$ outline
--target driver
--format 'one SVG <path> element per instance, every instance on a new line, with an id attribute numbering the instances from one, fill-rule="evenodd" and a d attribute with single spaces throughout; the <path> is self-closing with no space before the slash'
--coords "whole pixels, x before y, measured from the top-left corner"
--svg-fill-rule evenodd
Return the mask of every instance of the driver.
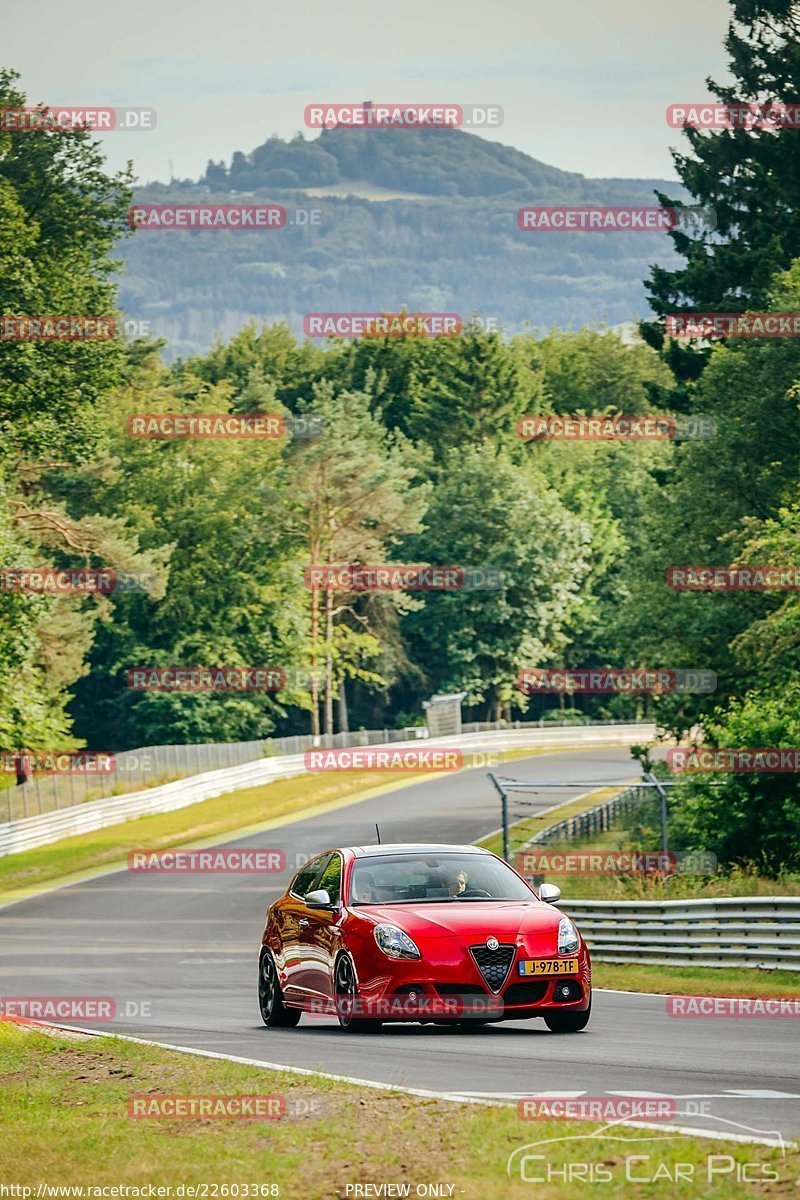
<path id="1" fill-rule="evenodd" d="M 466 893 L 468 882 L 468 876 L 466 871 L 461 869 L 448 881 L 448 892 L 450 896 L 459 896 Z"/>

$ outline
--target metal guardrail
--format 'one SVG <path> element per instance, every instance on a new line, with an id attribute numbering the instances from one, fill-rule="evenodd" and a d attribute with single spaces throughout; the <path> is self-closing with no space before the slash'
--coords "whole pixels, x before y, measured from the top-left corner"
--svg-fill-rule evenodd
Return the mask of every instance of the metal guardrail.
<path id="1" fill-rule="evenodd" d="M 0 825 L 0 857 L 45 845 L 64 838 L 90 832 L 143 816 L 173 811 L 233 791 L 304 773 L 303 755 L 265 759 L 176 781 L 142 791 L 90 802 L 17 820 Z"/>
<path id="2" fill-rule="evenodd" d="M 732 966 L 800 971 L 800 897 L 744 897 L 710 899 L 657 901 L 608 901 L 563 899 L 557 906 L 576 920 L 595 960 L 603 962 L 717 967 Z"/>
<path id="3" fill-rule="evenodd" d="M 0 791 L 0 817 L 6 822 L 140 790 L 147 787 L 216 770 L 231 768 L 272 756 L 298 754 L 315 747 L 341 748 L 403 741 L 418 736 L 428 737 L 425 727 L 417 729 L 375 730 L 332 735 L 297 735 L 230 743 L 209 743 L 149 746 L 118 752 L 110 756 L 114 768 L 107 773 L 46 774 L 33 776 L 28 783 Z"/>
<path id="4" fill-rule="evenodd" d="M 506 730 L 564 728 L 579 728 L 589 726 L 624 726 L 639 724 L 644 727 L 653 724 L 648 721 L 632 721 L 628 719 L 605 719 L 589 718 L 581 714 L 572 718 L 559 721 L 543 718 L 533 721 L 523 721 L 519 720 L 507 721 L 462 723 L 462 733 L 477 732 L 483 732 L 493 730 Z M 567 708 L 566 712 L 576 712 Z"/>
<path id="5" fill-rule="evenodd" d="M 238 789 L 256 786 L 306 773 L 303 753 L 265 758 L 230 768 L 224 768 L 140 791 L 82 803 L 16 819 L 0 824 L 0 857 L 51 843 L 63 838 L 107 827 L 137 817 L 176 810 Z M 557 728 L 535 729 L 521 731 L 505 730 L 428 740 L 431 746 L 459 746 L 466 750 L 486 749 L 490 751 L 526 746 L 539 747 L 564 743 L 564 731 Z M 631 725 L 608 728 L 569 727 L 569 741 L 590 744 L 607 744 L 640 736 L 654 736 L 654 726 Z M 408 739 L 400 745 L 414 746 L 416 739 Z"/>
<path id="6" fill-rule="evenodd" d="M 556 841 L 570 841 L 592 836 L 610 829 L 615 819 L 629 811 L 650 794 L 648 788 L 630 787 L 600 804 L 548 827 L 540 831 L 527 842 L 525 848 L 530 845 L 546 844 Z"/>
<path id="7" fill-rule="evenodd" d="M 210 771 L 237 766 L 260 759 L 267 753 L 263 739 L 248 742 L 148 746 L 109 755 L 114 768 L 107 772 L 63 774 L 34 774 L 27 784 L 0 790 L 0 817 L 7 822 L 141 790 L 145 787 Z"/>
<path id="8" fill-rule="evenodd" d="M 557 907 L 576 920 L 595 960 L 602 962 L 717 967 L 732 966 L 800 971 L 800 897 L 746 897 L 651 901 L 593 900 L 563 899 Z M 528 841 L 525 847 L 585 838 L 610 829 L 614 820 L 644 800 L 649 790 L 634 786 L 582 813 L 547 827 Z"/>
<path id="9" fill-rule="evenodd" d="M 273 756 L 297 755 L 314 748 L 339 749 L 389 744 L 430 737 L 426 726 L 361 730 L 330 735 L 293 735 L 240 742 L 147 746 L 113 754 L 113 770 L 107 773 L 58 775 L 54 774 L 34 775 L 28 783 L 0 790 L 0 820 L 5 823 L 141 790 L 147 787 L 216 770 L 231 768 Z M 515 723 L 475 723 L 464 726 L 463 733 L 526 729 L 557 733 L 562 730 L 575 731 L 577 739 L 586 728 L 636 724 L 603 721 L 584 724 L 547 722 Z M 642 725 L 643 738 L 652 727 Z"/>

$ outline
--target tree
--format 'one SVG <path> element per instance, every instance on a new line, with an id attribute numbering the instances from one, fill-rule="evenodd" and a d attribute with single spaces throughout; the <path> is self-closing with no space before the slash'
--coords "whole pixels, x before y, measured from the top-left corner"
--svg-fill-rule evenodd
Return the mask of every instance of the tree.
<path id="1" fill-rule="evenodd" d="M 418 530 L 428 488 L 418 480 L 418 466 L 410 444 L 401 434 L 388 432 L 371 410 L 369 394 L 339 390 L 325 381 L 315 388 L 313 400 L 300 406 L 300 414 L 321 419 L 324 433 L 318 438 L 293 442 L 289 462 L 297 508 L 294 525 L 303 533 L 307 566 L 384 563 L 400 536 Z M 324 661 L 325 733 L 333 733 L 333 697 L 342 678 L 350 676 L 380 682 L 380 678 L 368 672 L 362 662 L 376 656 L 379 648 L 370 630 L 369 615 L 348 591 L 310 588 L 310 652 L 313 734 L 319 734 L 319 668 Z M 402 605 L 403 597 L 395 593 L 387 602 Z M 348 626 L 337 634 L 337 622 Z"/>
<path id="2" fill-rule="evenodd" d="M 498 572 L 497 583 L 426 593 L 424 607 L 404 617 L 403 626 L 412 648 L 412 657 L 423 667 L 429 691 L 467 690 L 469 704 L 484 706 L 489 719 L 497 720 L 520 697 L 515 685 L 520 669 L 558 658 L 569 640 L 570 622 L 585 601 L 580 592 L 589 572 L 591 532 L 587 524 L 568 511 L 540 473 L 514 463 L 507 453 L 486 444 L 450 451 L 443 462 L 426 517 L 424 531 L 406 540 L 406 550 L 413 560 L 463 568 L 469 580 L 472 572 Z"/>
<path id="3" fill-rule="evenodd" d="M 754 865 L 760 872 L 775 876 L 782 870 L 796 871 L 800 866 L 800 789 L 797 772 L 772 773 L 749 771 L 691 775 L 688 771 L 671 804 L 671 819 L 679 845 L 715 853 L 721 865 Z M 796 749 L 800 744 L 800 683 L 796 680 L 776 694 L 755 690 L 717 710 L 704 722 L 704 742 L 707 747 L 727 749 Z"/>
<path id="4" fill-rule="evenodd" d="M 108 388 L 120 379 L 124 353 L 120 337 L 97 341 L 19 340 L 0 337 L 0 542 L 2 567 L 58 565 L 115 565 L 105 552 L 121 549 L 119 531 L 101 517 L 82 525 L 52 493 L 50 482 L 54 468 L 86 462 L 98 446 L 97 409 Z M 86 129 L 69 131 L 0 132 L 0 314 L 35 317 L 66 315 L 115 318 L 116 300 L 110 251 L 119 236 L 130 197 L 129 174 L 107 175 L 99 146 Z M 103 599 L 0 592 L 0 747 L 10 749 L 22 744 L 32 748 L 75 747 L 66 710 L 70 687 L 81 674 Z M 0 71 L 0 110 L 24 107 L 26 98 L 15 85 L 17 74 Z"/>
<path id="5" fill-rule="evenodd" d="M 724 312 L 763 308 L 775 270 L 785 269 L 800 253 L 800 145 L 795 128 L 762 129 L 730 128 L 710 132 L 688 127 L 683 131 L 689 147 L 688 153 L 672 152 L 679 178 L 699 204 L 715 210 L 717 228 L 692 238 L 678 228 L 669 233 L 686 264 L 674 270 L 654 266 L 649 281 L 650 304 L 659 318 L 676 311 Z M 800 93 L 800 17 L 793 0 L 731 0 L 732 16 L 725 41 L 733 82 L 726 86 L 707 79 L 709 88 L 722 104 L 794 102 Z M 680 381 L 696 378 L 705 364 L 706 354 L 672 343 L 666 347 L 667 359 Z M 659 322 L 643 325 L 643 334 L 652 346 L 662 347 L 665 333 Z M 659 193 L 661 204 L 674 204 L 667 196 Z"/>
<path id="6" fill-rule="evenodd" d="M 666 667 L 684 666 L 714 670 L 719 681 L 716 695 L 665 699 L 660 705 L 663 721 L 676 730 L 691 727 L 702 712 L 751 685 L 753 664 L 743 661 L 739 636 L 780 604 L 780 598 L 768 593 L 716 592 L 675 592 L 665 586 L 668 566 L 741 563 L 755 529 L 796 498 L 800 445 L 797 381 L 800 376 L 800 348 L 793 339 L 755 340 L 739 339 L 713 349 L 705 371 L 695 388 L 695 406 L 715 422 L 714 437 L 675 445 L 672 468 L 664 474 L 643 513 L 641 553 L 628 564 L 629 592 L 619 611 L 619 622 L 643 657 Z M 797 308 L 800 297 L 800 264 L 776 278 L 768 297 L 771 306 Z"/>
<path id="7" fill-rule="evenodd" d="M 733 639 L 731 649 L 740 658 L 752 681 L 759 686 L 773 689 L 777 695 L 782 688 L 796 679 L 800 650 L 800 605 L 797 592 L 789 590 L 775 596 L 764 615 L 756 618 Z M 736 557 L 744 563 L 773 565 L 795 568 L 800 564 L 800 499 L 795 495 L 791 502 L 763 521 L 745 520 L 742 527 L 742 548 Z"/>
<path id="8" fill-rule="evenodd" d="M 283 447 L 279 441 L 192 438 L 173 440 L 128 437 L 125 417 L 135 412 L 223 413 L 229 411 L 230 385 L 210 385 L 186 370 L 178 381 L 154 356 L 137 366 L 126 386 L 108 398 L 103 419 L 108 435 L 108 453 L 69 481 L 70 505 L 79 510 L 99 504 L 132 530 L 158 586 L 110 597 L 112 612 L 98 631 L 90 657 L 91 671 L 79 682 L 74 709 L 78 730 L 123 747 L 165 742 L 238 740 L 268 736 L 290 704 L 304 704 L 302 689 L 295 677 L 305 658 L 307 629 L 298 581 L 300 543 L 289 527 L 289 485 L 282 472 Z M 286 671 L 290 687 L 275 694 L 249 691 L 228 693 L 134 692 L 127 686 L 127 671 L 136 666 L 276 667 Z"/>
<path id="9" fill-rule="evenodd" d="M 118 265 L 107 258 L 124 227 L 125 214 L 130 201 L 130 174 L 106 175 L 101 150 L 86 129 L 63 131 L 0 132 L 0 312 L 19 316 L 67 315 L 115 318 L 116 298 L 112 275 Z M 94 406 L 120 376 L 122 341 L 118 338 L 88 341 L 74 340 L 24 341 L 0 338 L 0 461 L 13 462 L 15 457 L 77 461 L 88 456 L 96 442 L 93 421 Z M 0 71 L 0 109 L 23 107 L 26 97 L 14 87 L 15 73 Z"/>
<path id="10" fill-rule="evenodd" d="M 468 327 L 461 336 L 437 338 L 422 359 L 416 377 L 416 385 L 408 396 L 405 419 L 401 426 L 413 440 L 427 444 L 440 462 L 450 447 L 470 445 L 484 439 L 511 442 L 515 439 L 517 419 L 526 412 L 530 397 L 526 384 L 528 377 L 514 348 L 506 345 L 498 333 L 487 333 Z"/>

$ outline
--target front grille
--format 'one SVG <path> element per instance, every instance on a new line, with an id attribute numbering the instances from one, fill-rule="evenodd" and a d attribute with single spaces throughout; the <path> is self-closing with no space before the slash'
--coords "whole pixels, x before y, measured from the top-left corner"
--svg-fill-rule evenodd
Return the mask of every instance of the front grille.
<path id="1" fill-rule="evenodd" d="M 494 951 L 484 945 L 470 946 L 470 952 L 489 988 L 495 993 L 499 992 L 507 978 L 515 956 L 516 950 L 515 945 L 501 944 Z"/>
<path id="2" fill-rule="evenodd" d="M 531 1004 L 540 1001 L 546 993 L 548 986 L 547 982 L 532 981 L 513 982 L 504 992 L 503 999 L 506 1005 Z"/>

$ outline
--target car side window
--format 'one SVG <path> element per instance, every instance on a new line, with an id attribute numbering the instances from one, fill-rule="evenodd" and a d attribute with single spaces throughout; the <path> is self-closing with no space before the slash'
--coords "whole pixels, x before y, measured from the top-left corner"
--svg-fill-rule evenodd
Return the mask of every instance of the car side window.
<path id="1" fill-rule="evenodd" d="M 290 892 L 298 898 L 304 899 L 307 894 L 315 888 L 315 881 L 329 859 L 329 855 L 325 854 L 317 856 L 304 865 L 295 877 L 290 887 Z"/>
<path id="2" fill-rule="evenodd" d="M 334 852 L 316 884 L 315 890 L 323 889 L 328 891 L 332 904 L 338 904 L 340 896 L 342 868 L 341 856 Z"/>

